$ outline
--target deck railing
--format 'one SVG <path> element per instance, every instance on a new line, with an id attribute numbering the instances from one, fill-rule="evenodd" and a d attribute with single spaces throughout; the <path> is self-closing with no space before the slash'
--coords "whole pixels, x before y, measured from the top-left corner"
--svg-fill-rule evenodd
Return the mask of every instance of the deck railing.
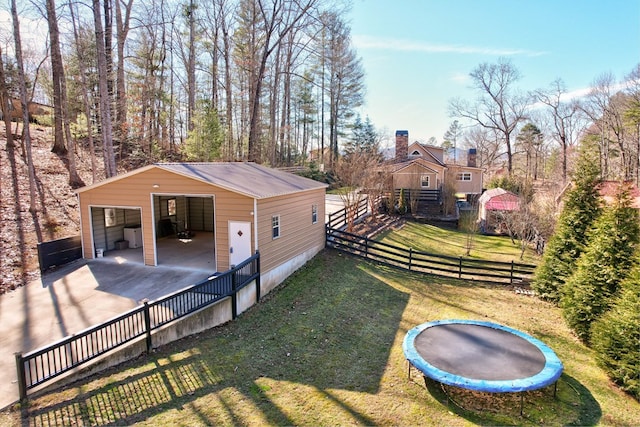
<path id="1" fill-rule="evenodd" d="M 152 348 L 152 331 L 188 315 L 228 297 L 232 299 L 232 318 L 237 318 L 237 292 L 254 281 L 256 286 L 256 300 L 260 300 L 260 255 L 257 253 L 232 269 L 217 276 L 213 276 L 202 282 L 154 301 L 148 302 L 101 324 L 92 327 L 39 349 L 23 354 L 16 354 L 20 400 L 26 398 L 28 390 L 45 383 L 106 353 L 124 345 L 137 338 L 146 335 L 146 347 L 149 352 Z"/>

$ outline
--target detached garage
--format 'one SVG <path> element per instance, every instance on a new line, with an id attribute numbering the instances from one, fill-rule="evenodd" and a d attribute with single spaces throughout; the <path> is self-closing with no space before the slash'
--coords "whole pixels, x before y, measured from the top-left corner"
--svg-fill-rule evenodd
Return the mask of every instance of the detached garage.
<path id="1" fill-rule="evenodd" d="M 194 252 L 189 249 L 197 247 L 212 273 L 224 271 L 246 259 L 259 250 L 261 254 L 261 280 L 267 292 L 320 251 L 325 243 L 324 217 L 326 184 L 252 163 L 221 162 L 217 163 L 177 163 L 155 164 L 76 190 L 79 199 L 83 256 L 87 259 L 99 257 L 111 251 L 138 250 L 143 263 L 150 266 L 165 265 L 187 266 Z"/>

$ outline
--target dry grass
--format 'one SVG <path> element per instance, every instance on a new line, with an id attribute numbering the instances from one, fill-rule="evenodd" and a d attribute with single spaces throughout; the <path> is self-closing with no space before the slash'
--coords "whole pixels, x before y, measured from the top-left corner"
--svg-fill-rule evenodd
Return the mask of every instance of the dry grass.
<path id="1" fill-rule="evenodd" d="M 565 326 L 558 309 L 534 298 L 517 294 L 506 287 L 471 283 L 410 274 L 368 263 L 329 250 L 322 252 L 255 307 L 227 325 L 182 340 L 104 374 L 31 399 L 29 405 L 1 417 L 0 422 L 18 425 L 279 425 L 487 425 L 604 425 L 633 426 L 640 418 L 640 404 L 614 388 L 595 365 L 592 352 L 575 340 Z M 423 381 L 415 369 L 409 381 L 401 345 L 407 330 L 420 323 L 444 318 L 482 319 L 518 328 L 546 342 L 565 364 L 565 372 L 559 382 L 557 399 L 550 388 L 525 394 L 524 417 L 520 416 L 520 396 L 473 393 Z"/>

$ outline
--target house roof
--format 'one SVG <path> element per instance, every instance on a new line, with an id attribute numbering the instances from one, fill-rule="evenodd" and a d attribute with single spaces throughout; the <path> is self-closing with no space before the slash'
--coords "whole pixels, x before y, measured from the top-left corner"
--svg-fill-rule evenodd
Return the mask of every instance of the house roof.
<path id="1" fill-rule="evenodd" d="M 640 190 L 633 182 L 629 181 L 624 182 L 616 181 L 602 181 L 598 186 L 598 192 L 607 205 L 613 203 L 621 185 L 625 183 L 628 187 L 629 193 L 631 200 L 631 207 L 638 209 L 640 209 Z"/>
<path id="2" fill-rule="evenodd" d="M 423 168 L 428 170 L 432 172 L 437 172 L 433 167 L 434 163 L 422 158 L 417 158 L 413 159 L 400 162 L 395 163 L 390 163 L 386 165 L 387 170 L 392 173 L 396 173 L 414 164 L 416 164 Z"/>
<path id="3" fill-rule="evenodd" d="M 494 188 L 484 192 L 477 201 L 487 210 L 516 211 L 519 207 L 519 197 L 513 193 L 501 188 Z"/>
<path id="4" fill-rule="evenodd" d="M 78 193 L 141 173 L 154 168 L 160 169 L 223 188 L 227 190 L 254 198 L 260 199 L 302 192 L 327 187 L 327 184 L 316 181 L 286 172 L 253 163 L 243 162 L 210 162 L 208 163 L 160 163 L 144 167 L 77 190 Z"/>
<path id="5" fill-rule="evenodd" d="M 441 160 L 434 156 L 432 152 L 428 149 L 436 149 L 442 152 L 442 148 L 431 145 L 421 143 L 417 141 L 413 142 L 415 143 L 409 144 L 408 151 L 410 152 L 411 151 L 411 147 L 415 145 L 422 149 L 423 153 L 431 159 L 427 161 L 431 161 L 439 165 L 444 166 L 445 164 Z"/>

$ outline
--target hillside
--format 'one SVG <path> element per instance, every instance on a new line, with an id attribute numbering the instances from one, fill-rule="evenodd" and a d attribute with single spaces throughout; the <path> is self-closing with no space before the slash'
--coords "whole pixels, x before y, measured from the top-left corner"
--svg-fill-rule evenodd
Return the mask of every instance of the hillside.
<path id="1" fill-rule="evenodd" d="M 4 121 L 0 125 L 0 234 L 1 246 L 0 269 L 0 295 L 39 278 L 40 275 L 36 243 L 79 234 L 79 215 L 76 195 L 68 184 L 68 172 L 65 164 L 66 158 L 62 158 L 51 152 L 53 137 L 53 128 L 31 125 L 32 153 L 35 165 L 37 210 L 33 215 L 29 210 L 30 199 L 28 171 L 19 139 L 12 157 L 6 146 L 6 135 Z M 81 152 L 77 157 L 78 172 L 86 184 L 90 184 L 92 180 L 89 155 Z M 97 176 L 101 178 L 105 175 L 100 171 Z M 21 123 L 18 132 L 22 131 Z"/>

